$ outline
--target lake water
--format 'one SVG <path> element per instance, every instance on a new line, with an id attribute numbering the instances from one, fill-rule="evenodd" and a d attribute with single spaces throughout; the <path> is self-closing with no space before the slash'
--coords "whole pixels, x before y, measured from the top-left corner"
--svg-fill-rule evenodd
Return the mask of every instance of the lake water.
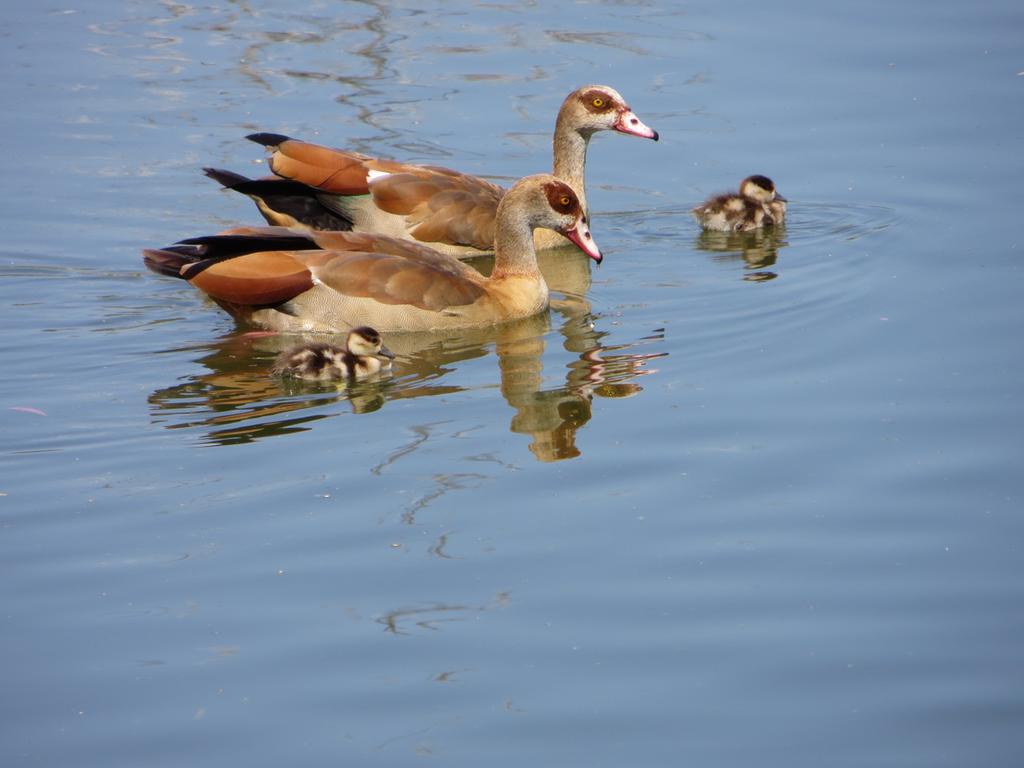
<path id="1" fill-rule="evenodd" d="M 0 386 L 0 760 L 2 765 L 162 766 L 1012 766 L 1024 756 L 1024 434 L 1019 176 L 1024 155 L 1024 7 L 1019 2 L 669 3 L 310 2 L 290 9 L 270 3 L 94 2 L 11 7 L 0 25 L 5 149 L 0 260 L 4 372 Z M 139 249 L 259 219 L 249 200 L 221 191 L 199 172 L 207 164 L 259 176 L 263 152 L 242 137 L 259 129 L 508 179 L 548 169 L 552 118 L 566 92 L 589 81 L 613 84 L 663 137 L 658 144 L 606 133 L 592 141 L 588 174 L 593 233 L 607 256 L 599 269 L 573 251 L 545 255 L 555 306 L 536 321 L 484 332 L 387 340 L 400 353 L 393 379 L 344 389 L 281 386 L 267 371 L 286 338 L 249 334 L 185 284 L 146 272 Z M 754 172 L 770 175 L 792 203 L 785 231 L 741 240 L 702 236 L 688 208 Z"/>

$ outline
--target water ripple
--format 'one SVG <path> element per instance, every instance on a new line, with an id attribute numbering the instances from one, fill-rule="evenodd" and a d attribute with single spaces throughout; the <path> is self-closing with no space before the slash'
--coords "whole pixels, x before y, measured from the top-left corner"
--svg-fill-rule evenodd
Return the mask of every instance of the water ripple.
<path id="1" fill-rule="evenodd" d="M 837 240 L 852 241 L 887 230 L 898 222 L 895 209 L 884 205 L 863 203 L 813 202 L 809 203 L 791 203 L 786 228 L 786 234 L 794 244 L 816 243 Z"/>

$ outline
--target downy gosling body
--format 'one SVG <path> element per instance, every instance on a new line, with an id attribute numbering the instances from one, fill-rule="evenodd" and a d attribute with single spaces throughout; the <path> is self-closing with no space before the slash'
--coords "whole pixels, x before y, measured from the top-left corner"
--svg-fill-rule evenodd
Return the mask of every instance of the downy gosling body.
<path id="1" fill-rule="evenodd" d="M 390 372 L 394 354 L 383 345 L 381 335 L 373 328 L 362 326 L 349 331 L 344 348 L 324 342 L 317 342 L 301 344 L 284 351 L 278 357 L 272 370 L 273 374 L 315 381 L 334 381 L 363 379 L 377 374 Z"/>
<path id="2" fill-rule="evenodd" d="M 784 223 L 786 211 L 786 198 L 777 193 L 774 183 L 767 176 L 754 175 L 742 180 L 738 193 L 717 194 L 692 210 L 702 227 L 709 230 L 728 232 L 741 232 L 752 231 L 768 225 L 780 225 Z"/>

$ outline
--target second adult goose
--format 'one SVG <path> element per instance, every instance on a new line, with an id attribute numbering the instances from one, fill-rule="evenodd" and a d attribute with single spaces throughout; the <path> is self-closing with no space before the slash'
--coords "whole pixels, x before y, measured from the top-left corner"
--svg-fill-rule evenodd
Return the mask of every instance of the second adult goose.
<path id="1" fill-rule="evenodd" d="M 310 229 L 347 229 L 380 233 L 427 244 L 444 253 L 467 258 L 494 250 L 496 211 L 505 189 L 484 179 L 437 166 L 408 164 L 303 142 L 279 134 L 259 133 L 247 137 L 271 150 L 270 169 L 280 178 L 251 180 L 228 171 L 206 168 L 206 174 L 223 185 L 252 197 L 269 224 Z M 643 123 L 616 90 L 606 85 L 587 85 L 568 94 L 559 111 L 553 138 L 553 175 L 568 184 L 575 193 L 585 214 L 589 215 L 585 187 L 585 164 L 589 141 L 596 132 L 608 130 L 658 141 L 658 133 Z M 537 248 L 547 248 L 566 244 L 562 236 L 543 230 L 537 232 Z"/>
<path id="2" fill-rule="evenodd" d="M 296 233 L 276 228 L 243 228 L 224 235 L 191 239 L 165 249 L 144 251 L 145 263 L 153 271 L 187 280 L 238 319 L 265 328 L 282 331 L 334 331 L 369 325 L 383 332 L 475 327 L 490 325 L 533 315 L 547 308 L 549 291 L 537 264 L 532 232 L 539 226 L 558 231 L 599 263 L 602 257 L 591 236 L 581 204 L 570 186 L 547 174 L 520 179 L 501 200 L 496 219 L 494 270 L 488 278 L 455 258 L 418 244 L 372 233 L 332 232 Z"/>

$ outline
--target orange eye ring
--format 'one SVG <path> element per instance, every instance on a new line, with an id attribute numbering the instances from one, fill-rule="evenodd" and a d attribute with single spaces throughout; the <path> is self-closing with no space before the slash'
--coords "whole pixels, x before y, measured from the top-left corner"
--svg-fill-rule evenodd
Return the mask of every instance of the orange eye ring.
<path id="1" fill-rule="evenodd" d="M 559 203 L 563 206 L 569 206 L 571 202 L 569 196 L 564 195 L 559 198 Z"/>
<path id="2" fill-rule="evenodd" d="M 592 101 L 593 107 L 600 108 L 605 106 L 605 100 L 600 97 L 595 97 Z"/>

